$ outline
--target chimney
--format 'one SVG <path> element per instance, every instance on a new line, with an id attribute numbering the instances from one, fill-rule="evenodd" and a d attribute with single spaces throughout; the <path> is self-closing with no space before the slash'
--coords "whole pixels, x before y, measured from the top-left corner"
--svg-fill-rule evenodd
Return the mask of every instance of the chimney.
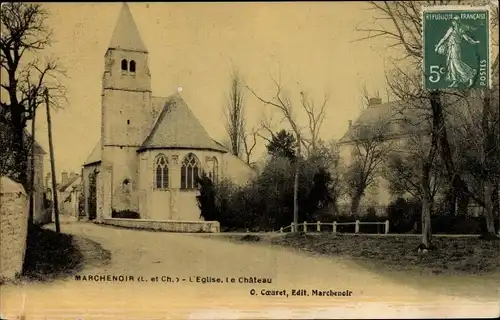
<path id="1" fill-rule="evenodd" d="M 382 103 L 382 99 L 380 98 L 370 98 L 369 101 L 369 106 L 378 105 Z"/>
<path id="2" fill-rule="evenodd" d="M 77 173 L 73 172 L 71 172 L 70 175 L 70 179 L 74 179 L 77 175 Z"/>
<path id="3" fill-rule="evenodd" d="M 350 129 L 352 126 L 352 120 L 348 120 L 348 128 Z"/>
<path id="4" fill-rule="evenodd" d="M 63 171 L 61 175 L 61 184 L 63 185 L 67 183 L 68 181 L 68 173 L 65 171 Z"/>

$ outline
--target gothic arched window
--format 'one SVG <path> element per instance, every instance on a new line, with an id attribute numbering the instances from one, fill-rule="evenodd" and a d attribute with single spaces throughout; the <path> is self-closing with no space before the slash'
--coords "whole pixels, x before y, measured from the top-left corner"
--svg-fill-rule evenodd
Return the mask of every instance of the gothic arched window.
<path id="1" fill-rule="evenodd" d="M 123 59 L 121 62 L 121 70 L 123 71 L 127 71 L 128 67 L 128 63 L 126 59 Z"/>
<path id="2" fill-rule="evenodd" d="M 181 170 L 181 189 L 195 189 L 197 186 L 197 182 L 196 180 L 199 175 L 199 167 L 200 167 L 198 158 L 192 153 L 188 153 L 183 160 Z"/>
<path id="3" fill-rule="evenodd" d="M 156 157 L 155 164 L 156 164 L 155 171 L 155 188 L 158 189 L 167 189 L 169 186 L 169 180 L 168 161 L 165 155 L 161 154 Z"/>
<path id="4" fill-rule="evenodd" d="M 136 62 L 132 60 L 130 62 L 130 69 L 129 67 L 130 72 L 131 72 L 135 73 L 136 71 Z"/>
<path id="5" fill-rule="evenodd" d="M 219 169 L 218 162 L 216 157 L 213 157 L 212 161 L 213 163 L 211 175 L 213 177 L 211 177 L 213 182 L 218 182 L 218 176 Z"/>

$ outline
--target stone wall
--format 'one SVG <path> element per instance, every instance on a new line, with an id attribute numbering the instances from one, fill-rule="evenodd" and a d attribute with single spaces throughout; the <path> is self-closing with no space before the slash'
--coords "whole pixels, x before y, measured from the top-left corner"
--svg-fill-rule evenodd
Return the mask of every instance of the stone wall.
<path id="1" fill-rule="evenodd" d="M 198 233 L 198 232 L 215 233 L 220 232 L 220 224 L 216 221 L 188 221 L 166 220 L 156 220 L 134 219 L 110 218 L 103 221 L 106 224 L 123 227 L 130 228 L 175 232 Z"/>
<path id="2" fill-rule="evenodd" d="M 16 275 L 21 273 L 23 264 L 26 246 L 27 228 L 29 201 L 23 187 L 6 177 L 1 177 L 0 184 L 0 271 L 0 278 L 14 279 Z"/>
<path id="3" fill-rule="evenodd" d="M 35 186 L 34 209 L 34 223 L 40 225 L 46 224 L 52 222 L 52 210 L 49 208 L 45 208 L 44 197 L 44 193 L 46 192 L 46 188 L 44 182 L 44 154 L 38 154 L 35 158 Z"/>

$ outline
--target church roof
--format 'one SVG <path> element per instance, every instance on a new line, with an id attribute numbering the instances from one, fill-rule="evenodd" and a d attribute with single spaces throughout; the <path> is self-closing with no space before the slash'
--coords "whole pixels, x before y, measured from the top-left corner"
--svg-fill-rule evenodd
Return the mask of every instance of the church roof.
<path id="1" fill-rule="evenodd" d="M 116 24 L 114 30 L 109 47 L 113 49 L 121 49 L 144 52 L 148 52 L 142 40 L 132 15 L 128 6 L 125 2 L 122 7 Z"/>
<path id="2" fill-rule="evenodd" d="M 162 110 L 151 132 L 138 151 L 149 149 L 174 148 L 205 149 L 226 152 L 226 150 L 219 145 L 211 138 L 182 98 L 180 94 L 176 93 L 166 99 Z"/>
<path id="3" fill-rule="evenodd" d="M 93 164 L 97 163 L 101 161 L 101 141 L 100 138 L 98 142 L 92 151 L 90 155 L 84 163 L 84 166 Z"/>

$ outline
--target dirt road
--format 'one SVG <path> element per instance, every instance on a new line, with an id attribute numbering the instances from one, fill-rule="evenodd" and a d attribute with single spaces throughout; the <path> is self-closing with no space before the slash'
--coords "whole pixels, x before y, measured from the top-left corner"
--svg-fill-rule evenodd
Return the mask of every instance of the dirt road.
<path id="1" fill-rule="evenodd" d="M 209 238 L 200 235 L 178 234 L 120 229 L 85 223 L 68 223 L 62 225 L 62 231 L 97 242 L 111 253 L 111 262 L 104 267 L 87 266 L 77 274 L 81 280 L 70 277 L 47 284 L 6 285 L 1 287 L 0 308 L 4 319 L 14 319 L 23 308 L 28 319 L 148 319 L 216 318 L 314 318 L 363 317 L 448 316 L 461 317 L 499 314 L 499 297 L 486 296 L 482 297 L 479 289 L 468 298 L 407 286 L 402 282 L 367 270 L 345 259 L 312 257 L 282 248 L 228 242 L 221 237 Z M 103 281 L 112 279 L 121 276 L 131 281 Z"/>

